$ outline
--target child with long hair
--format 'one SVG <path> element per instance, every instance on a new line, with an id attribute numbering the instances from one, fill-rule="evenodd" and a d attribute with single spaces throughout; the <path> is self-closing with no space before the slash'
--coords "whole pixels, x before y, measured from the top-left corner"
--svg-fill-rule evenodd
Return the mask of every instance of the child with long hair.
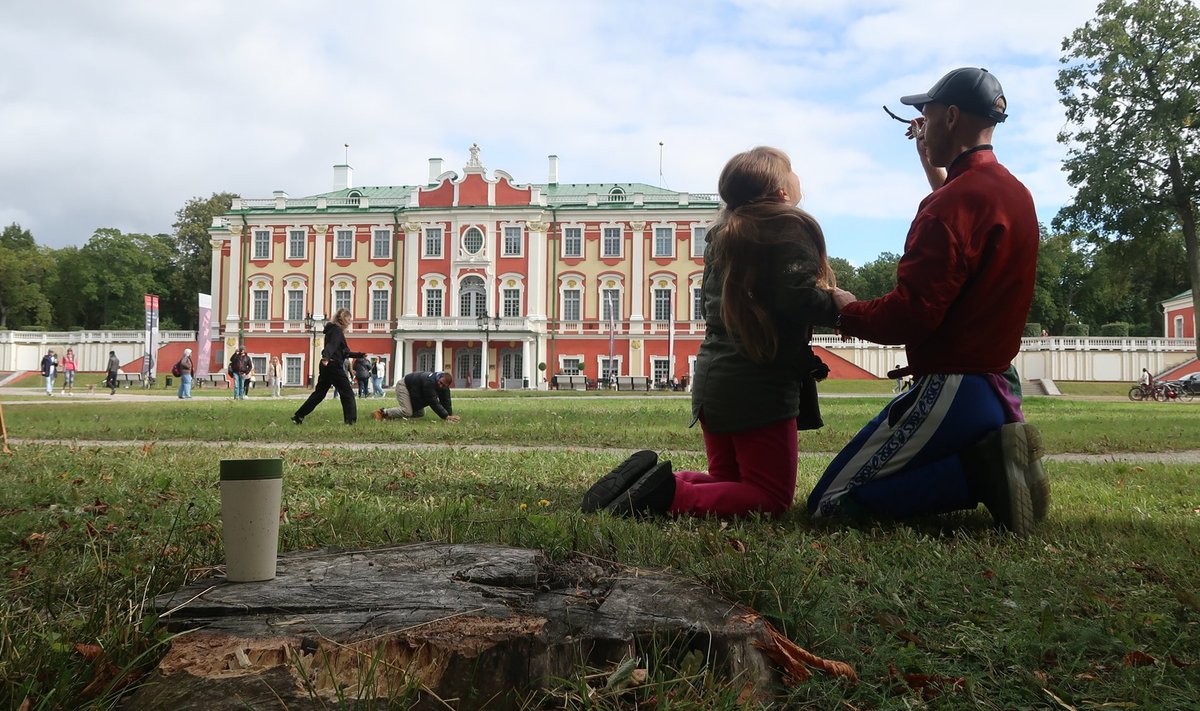
<path id="1" fill-rule="evenodd" d="M 791 509 L 797 480 L 797 430 L 821 427 L 815 384 L 829 372 L 809 346 L 813 325 L 833 326 L 837 313 L 830 291 L 836 281 L 828 261 L 823 233 L 815 218 L 797 207 L 801 197 L 800 183 L 786 154 L 776 148 L 758 147 L 730 158 L 719 178 L 718 189 L 724 205 L 708 233 L 702 291 L 706 335 L 696 359 L 692 398 L 693 423 L 701 422 L 709 472 L 672 471 L 671 464 L 647 449 L 636 453 L 599 481 L 585 495 L 581 507 L 586 513 L 603 508 L 616 515 L 669 514 L 736 516 L 758 512 L 777 516 Z"/>
<path id="2" fill-rule="evenodd" d="M 349 380 L 345 364 L 348 358 L 364 358 L 366 353 L 350 351 L 345 339 L 345 331 L 351 325 L 351 312 L 344 308 L 338 310 L 331 321 L 324 326 L 324 345 L 322 350 L 318 378 L 312 393 L 290 419 L 297 425 L 301 424 L 306 416 L 313 411 L 332 387 L 336 390 L 342 405 L 344 424 L 355 425 L 357 417 L 357 411 L 354 393 Z"/>

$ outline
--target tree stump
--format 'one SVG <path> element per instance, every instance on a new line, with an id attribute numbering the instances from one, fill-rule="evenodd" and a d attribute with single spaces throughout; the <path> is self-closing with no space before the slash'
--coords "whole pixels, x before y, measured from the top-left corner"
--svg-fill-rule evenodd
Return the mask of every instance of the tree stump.
<path id="1" fill-rule="evenodd" d="M 431 543 L 361 550 L 304 551 L 280 555 L 276 580 L 253 583 L 230 583 L 221 578 L 204 579 L 156 600 L 161 622 L 178 635 L 148 682 L 129 701 L 138 709 L 313 709 L 404 700 L 414 708 L 465 709 L 513 707 L 519 697 L 556 679 L 576 678 L 586 670 L 613 671 L 621 662 L 655 650 L 697 656 L 720 676 L 757 694 L 780 679 L 772 664 L 754 644 L 768 642 L 770 627 L 760 616 L 716 596 L 698 584 L 658 572 L 616 567 L 584 558 L 553 566 L 539 551 L 498 546 Z"/>

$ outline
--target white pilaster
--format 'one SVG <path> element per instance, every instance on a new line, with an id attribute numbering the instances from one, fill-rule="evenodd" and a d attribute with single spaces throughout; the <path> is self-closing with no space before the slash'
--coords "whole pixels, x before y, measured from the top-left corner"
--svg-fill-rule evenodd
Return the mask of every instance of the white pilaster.
<path id="1" fill-rule="evenodd" d="M 632 274 L 629 286 L 629 299 L 631 307 L 630 322 L 630 335 L 642 334 L 644 330 L 644 314 L 646 289 L 645 276 L 645 251 L 644 246 L 645 230 L 647 225 L 646 221 L 633 221 L 629 223 L 632 234 L 630 249 L 631 253 Z"/>
<path id="2" fill-rule="evenodd" d="M 547 233 L 549 225 L 539 215 L 538 219 L 530 221 L 526 225 L 529 233 L 527 242 L 528 272 L 525 292 L 527 307 L 526 318 L 532 321 L 542 321 L 546 319 L 547 295 L 552 286 L 547 283 L 547 270 L 548 246 Z"/>
<path id="3" fill-rule="evenodd" d="M 418 263 L 421 238 L 421 223 L 409 221 L 401 226 L 405 234 L 404 241 L 403 283 L 404 293 L 404 318 L 415 318 L 419 315 L 417 310 L 420 300 L 418 295 L 419 286 Z"/>
<path id="4" fill-rule="evenodd" d="M 326 296 L 328 292 L 327 287 L 326 236 L 328 232 L 328 224 L 314 224 L 312 228 L 314 235 L 312 259 L 314 264 L 314 283 L 310 285 L 312 309 L 314 320 L 324 320 L 329 316 L 326 311 Z"/>
<path id="5" fill-rule="evenodd" d="M 226 293 L 226 332 L 237 332 L 240 309 L 240 298 L 242 281 L 241 264 L 241 225 L 230 224 L 228 228 L 231 236 L 229 240 L 230 245 L 229 274 Z"/>

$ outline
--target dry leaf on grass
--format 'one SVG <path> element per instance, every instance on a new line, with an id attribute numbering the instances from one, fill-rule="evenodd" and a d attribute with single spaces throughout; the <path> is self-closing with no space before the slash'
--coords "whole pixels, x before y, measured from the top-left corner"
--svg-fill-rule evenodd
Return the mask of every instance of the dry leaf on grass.
<path id="1" fill-rule="evenodd" d="M 1133 667 L 1152 666 L 1156 664 L 1157 660 L 1153 657 L 1143 652 L 1134 650 L 1125 654 L 1122 659 L 1123 664 L 1127 667 Z"/>
<path id="2" fill-rule="evenodd" d="M 844 662 L 823 659 L 801 648 L 764 620 L 764 626 L 769 638 L 767 642 L 757 641 L 753 644 L 783 668 L 784 674 L 784 683 L 790 687 L 808 680 L 812 676 L 807 667 L 812 667 L 836 676 L 846 677 L 851 683 L 857 683 L 858 679 L 854 669 Z"/>

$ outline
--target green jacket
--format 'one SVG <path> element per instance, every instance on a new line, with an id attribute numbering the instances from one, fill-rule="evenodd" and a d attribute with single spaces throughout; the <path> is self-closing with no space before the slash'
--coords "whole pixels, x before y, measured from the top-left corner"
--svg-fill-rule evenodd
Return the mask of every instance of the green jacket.
<path id="1" fill-rule="evenodd" d="M 723 267 L 714 265 L 710 257 L 711 247 L 720 237 L 718 226 L 711 231 L 702 286 L 702 311 L 706 324 L 706 335 L 696 359 L 692 396 L 693 423 L 703 414 L 706 429 L 715 432 L 736 432 L 759 428 L 792 417 L 797 418 L 799 429 L 814 429 L 822 426 L 813 371 L 822 379 L 827 370 L 809 346 L 813 325 L 834 326 L 837 313 L 831 295 L 816 285 L 819 255 L 803 234 L 771 248 L 771 259 L 765 260 L 761 268 L 777 270 L 771 279 L 769 293 L 759 294 L 759 300 L 774 318 L 779 340 L 776 358 L 763 364 L 751 361 L 742 351 L 736 338 L 729 334 L 721 315 L 721 302 L 724 279 Z"/>

